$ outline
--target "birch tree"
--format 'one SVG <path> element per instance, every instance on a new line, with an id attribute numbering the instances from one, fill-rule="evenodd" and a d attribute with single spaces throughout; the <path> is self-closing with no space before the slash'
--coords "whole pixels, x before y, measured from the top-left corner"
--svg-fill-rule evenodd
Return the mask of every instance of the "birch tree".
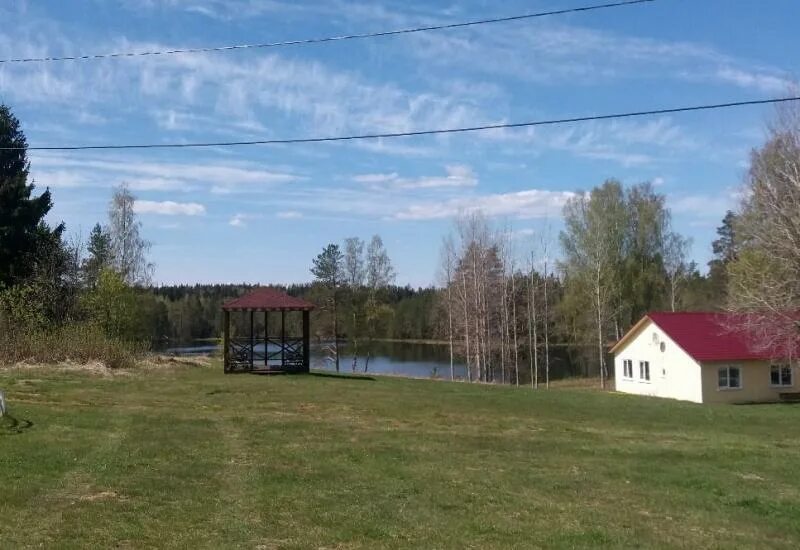
<path id="1" fill-rule="evenodd" d="M 740 213 L 735 218 L 736 243 L 730 245 L 738 251 L 728 267 L 729 289 L 729 308 L 739 314 L 740 324 L 750 335 L 754 345 L 763 349 L 783 349 L 788 356 L 797 357 L 797 345 L 800 326 L 797 313 L 800 309 L 800 106 L 786 105 L 779 108 L 776 120 L 770 125 L 768 142 L 761 148 L 753 151 Z"/>
<path id="2" fill-rule="evenodd" d="M 592 307 L 595 327 L 596 349 L 601 388 L 605 388 L 607 373 L 605 354 L 605 346 L 607 335 L 607 324 L 614 316 L 614 307 L 620 284 L 620 269 L 626 222 L 626 211 L 623 191 L 620 183 L 610 179 L 603 186 L 593 189 L 589 194 L 581 193 L 569 199 L 564 208 L 565 229 L 560 236 L 565 258 L 563 268 L 571 276 L 582 281 L 582 286 Z"/>
<path id="3" fill-rule="evenodd" d="M 345 238 L 343 261 L 343 272 L 345 284 L 348 290 L 350 299 L 350 314 L 351 318 L 350 335 L 352 346 L 352 361 L 351 370 L 355 372 L 357 367 L 359 348 L 359 339 L 361 331 L 360 320 L 362 313 L 362 306 L 361 299 L 365 276 L 364 253 L 364 242 L 358 237 Z"/>
<path id="4" fill-rule="evenodd" d="M 451 236 L 447 235 L 443 240 L 441 252 L 441 268 L 443 272 L 446 296 L 446 302 L 445 306 L 447 318 L 447 326 L 450 373 L 451 381 L 455 380 L 454 361 L 454 353 L 453 292 L 453 281 L 455 262 L 455 247 Z"/>
<path id="5" fill-rule="evenodd" d="M 145 286 L 150 283 L 154 265 L 147 260 L 147 256 L 152 244 L 141 236 L 142 225 L 135 212 L 135 198 L 130 191 L 127 184 L 123 183 L 114 189 L 108 212 L 108 233 L 110 237 L 114 268 L 128 285 L 135 286 Z"/>
<path id="6" fill-rule="evenodd" d="M 367 346 L 367 356 L 365 360 L 365 373 L 368 369 L 372 353 L 372 346 L 376 327 L 391 311 L 382 300 L 381 293 L 394 281 L 396 274 L 389 256 L 379 235 L 374 235 L 367 248 L 365 273 L 368 294 L 366 302 Z"/>
<path id="7" fill-rule="evenodd" d="M 669 290 L 669 301 L 671 311 L 676 312 L 678 303 L 678 295 L 681 286 L 688 276 L 690 272 L 686 259 L 691 241 L 677 233 L 672 232 L 667 235 L 664 247 L 664 268 L 666 273 Z"/>
<path id="8" fill-rule="evenodd" d="M 531 378 L 531 385 L 533 389 L 538 389 L 538 380 L 539 376 L 538 367 L 538 348 L 537 325 L 536 294 L 536 282 L 534 278 L 534 256 L 532 251 L 531 255 L 528 282 L 527 305 L 528 303 L 528 325 L 529 347 Z"/>

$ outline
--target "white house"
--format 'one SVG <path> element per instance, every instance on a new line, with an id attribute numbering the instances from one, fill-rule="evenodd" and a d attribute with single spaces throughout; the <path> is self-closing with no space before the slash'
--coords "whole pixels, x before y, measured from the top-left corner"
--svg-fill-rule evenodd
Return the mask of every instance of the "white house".
<path id="1" fill-rule="evenodd" d="M 757 351 L 749 342 L 745 334 L 726 328 L 727 315 L 716 313 L 682 313 L 651 313 L 642 318 L 613 348 L 616 390 L 621 392 L 678 399 L 700 403 L 737 403 L 777 401 L 795 394 L 796 367 L 778 353 L 768 350 Z"/>

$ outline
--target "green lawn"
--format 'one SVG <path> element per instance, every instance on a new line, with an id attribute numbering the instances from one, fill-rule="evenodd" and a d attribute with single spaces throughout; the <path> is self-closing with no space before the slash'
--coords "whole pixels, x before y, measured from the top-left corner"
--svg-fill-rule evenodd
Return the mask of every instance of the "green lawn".
<path id="1" fill-rule="evenodd" d="M 702 406 L 576 389 L 531 390 L 384 378 L 354 379 L 317 376 L 224 376 L 219 369 L 178 367 L 109 377 L 34 369 L 0 371 L 0 387 L 7 391 L 13 418 L 6 418 L 0 431 L 0 546 L 80 547 L 413 548 L 567 547 L 800 547 L 800 406 Z"/>

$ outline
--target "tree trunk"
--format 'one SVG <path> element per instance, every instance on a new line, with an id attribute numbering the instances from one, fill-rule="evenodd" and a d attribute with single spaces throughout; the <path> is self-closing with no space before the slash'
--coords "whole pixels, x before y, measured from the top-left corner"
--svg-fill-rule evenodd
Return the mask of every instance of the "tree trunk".
<path id="1" fill-rule="evenodd" d="M 515 283 L 514 266 L 512 261 L 512 271 L 511 275 L 512 285 L 512 322 L 513 336 L 514 354 L 515 378 L 515 385 L 519 387 L 519 373 L 518 350 L 517 322 L 516 309 L 516 294 Z"/>
<path id="2" fill-rule="evenodd" d="M 466 360 L 467 378 L 469 382 L 472 382 L 472 371 L 470 363 L 471 353 L 469 333 L 469 322 L 467 300 L 467 296 L 466 275 L 462 269 L 462 278 L 463 298 L 462 302 L 463 306 L 464 322 L 465 355 Z"/>
<path id="3" fill-rule="evenodd" d="M 543 283 L 544 297 L 544 331 L 545 353 L 545 368 L 546 388 L 550 388 L 550 372 L 549 349 L 549 320 L 548 297 L 547 264 L 545 261 L 544 268 L 544 279 Z"/>
<path id="4" fill-rule="evenodd" d="M 505 264 L 503 267 L 503 288 L 501 310 L 501 340 L 500 344 L 501 358 L 500 364 L 501 368 L 501 383 L 505 385 L 506 381 L 505 373 L 506 375 L 506 342 L 509 328 L 508 313 L 507 305 L 508 301 L 507 291 L 508 287 L 507 280 L 505 274 Z"/>
<path id="5" fill-rule="evenodd" d="M 332 303 L 333 309 L 334 346 L 335 354 L 335 364 L 336 372 L 339 373 L 340 371 L 339 345 L 338 336 L 338 318 L 336 289 L 334 286 L 333 291 L 333 299 Z"/>
<path id="6" fill-rule="evenodd" d="M 597 321 L 597 336 L 598 354 L 600 373 L 600 381 L 601 389 L 605 389 L 605 360 L 603 350 L 602 312 L 601 289 L 601 273 L 599 268 L 596 272 L 595 289 L 596 321 Z"/>
<path id="7" fill-rule="evenodd" d="M 448 267 L 447 290 L 447 300 L 448 322 L 449 357 L 450 363 L 450 369 L 451 381 L 454 381 L 454 362 L 453 339 L 453 327 L 452 304 L 452 284 L 449 269 Z"/>
<path id="8" fill-rule="evenodd" d="M 537 352 L 535 342 L 535 312 L 533 276 L 533 265 L 532 262 L 528 282 L 527 311 L 528 309 L 528 330 L 530 369 L 530 382 L 533 389 L 538 389 L 538 363 L 536 357 Z"/>

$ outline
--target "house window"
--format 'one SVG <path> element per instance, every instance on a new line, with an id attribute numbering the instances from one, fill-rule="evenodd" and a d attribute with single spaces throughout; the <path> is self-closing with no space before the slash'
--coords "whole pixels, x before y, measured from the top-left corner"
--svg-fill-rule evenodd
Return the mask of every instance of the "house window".
<path id="1" fill-rule="evenodd" d="M 633 377 L 633 364 L 632 360 L 624 360 L 623 363 L 623 374 L 624 378 L 632 379 Z"/>
<path id="2" fill-rule="evenodd" d="M 793 384 L 791 364 L 777 364 L 775 365 L 771 365 L 770 370 L 771 384 L 774 386 L 792 386 Z"/>
<path id="3" fill-rule="evenodd" d="M 741 382 L 741 368 L 734 366 L 727 366 L 718 368 L 718 389 L 739 389 L 742 387 Z"/>
<path id="4" fill-rule="evenodd" d="M 649 381 L 650 379 L 650 367 L 649 362 L 645 361 L 640 361 L 639 366 L 639 371 L 640 377 L 639 375 L 640 380 Z"/>

